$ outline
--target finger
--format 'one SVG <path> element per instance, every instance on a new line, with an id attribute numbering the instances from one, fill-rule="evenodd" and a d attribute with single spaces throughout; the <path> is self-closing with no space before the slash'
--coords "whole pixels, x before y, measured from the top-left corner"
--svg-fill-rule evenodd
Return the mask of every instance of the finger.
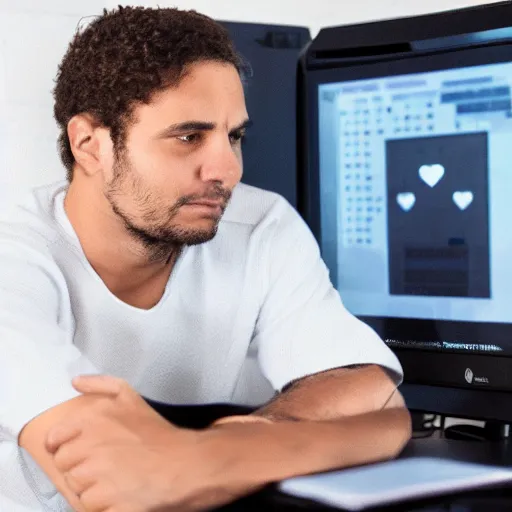
<path id="1" fill-rule="evenodd" d="M 53 457 L 54 463 L 58 470 L 64 473 L 68 472 L 73 468 L 84 462 L 90 456 L 91 450 L 90 444 L 86 444 L 79 439 L 63 444 L 58 448 Z"/>
<path id="2" fill-rule="evenodd" d="M 64 422 L 54 427 L 47 433 L 45 445 L 48 452 L 55 453 L 61 445 L 77 438 L 82 432 L 82 424 L 77 422 Z"/>
<path id="3" fill-rule="evenodd" d="M 222 425 L 230 423 L 264 423 L 271 424 L 274 422 L 267 418 L 261 416 L 251 415 L 232 415 L 234 416 L 223 417 L 215 421 L 211 426 L 215 426 Z"/>
<path id="4" fill-rule="evenodd" d="M 108 510 L 115 510 L 116 503 L 115 499 L 104 483 L 98 482 L 87 489 L 79 496 L 79 500 L 84 506 L 88 512 L 105 512 Z"/>
<path id="5" fill-rule="evenodd" d="M 75 389 L 84 394 L 96 394 L 105 395 L 112 399 L 123 402 L 133 404 L 144 405 L 150 408 L 145 401 L 129 384 L 126 380 L 108 375 L 82 375 L 74 378 L 72 382 Z"/>
<path id="6" fill-rule="evenodd" d="M 78 391 L 85 394 L 106 394 L 114 397 L 129 388 L 128 384 L 122 379 L 107 375 L 81 375 L 76 377 L 72 381 L 73 387 Z"/>
<path id="7" fill-rule="evenodd" d="M 98 477 L 92 466 L 88 460 L 87 460 L 74 467 L 64 474 L 64 477 L 68 485 L 72 492 L 79 496 L 98 482 Z"/>

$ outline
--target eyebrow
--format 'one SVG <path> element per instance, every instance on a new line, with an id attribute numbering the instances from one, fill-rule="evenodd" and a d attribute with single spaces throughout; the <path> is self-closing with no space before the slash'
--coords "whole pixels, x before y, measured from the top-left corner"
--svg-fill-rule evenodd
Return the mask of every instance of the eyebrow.
<path id="1" fill-rule="evenodd" d="M 216 128 L 216 124 L 211 122 L 197 121 L 187 121 L 180 123 L 174 124 L 167 127 L 158 134 L 157 133 L 157 138 L 165 138 L 174 136 L 181 133 L 195 131 L 212 131 Z M 252 125 L 252 123 L 249 119 L 245 119 L 244 121 L 230 130 L 230 134 L 238 132 Z"/>

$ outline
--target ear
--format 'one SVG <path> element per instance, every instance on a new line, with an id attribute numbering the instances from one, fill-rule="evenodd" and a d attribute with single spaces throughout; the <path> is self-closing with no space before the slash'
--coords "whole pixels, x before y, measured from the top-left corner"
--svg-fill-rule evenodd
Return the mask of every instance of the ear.
<path id="1" fill-rule="evenodd" d="M 102 170 L 102 166 L 105 149 L 103 146 L 106 140 L 110 140 L 110 137 L 105 137 L 107 129 L 101 126 L 99 122 L 90 114 L 80 114 L 73 117 L 68 123 L 67 130 L 71 148 L 76 162 L 83 170 L 86 174 L 91 176 Z"/>

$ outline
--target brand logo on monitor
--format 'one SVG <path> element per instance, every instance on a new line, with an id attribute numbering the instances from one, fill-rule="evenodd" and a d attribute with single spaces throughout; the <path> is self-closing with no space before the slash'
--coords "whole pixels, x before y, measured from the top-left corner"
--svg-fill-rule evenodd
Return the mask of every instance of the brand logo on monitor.
<path id="1" fill-rule="evenodd" d="M 489 384 L 489 380 L 487 377 L 483 376 L 475 376 L 473 372 L 470 368 L 466 368 L 464 376 L 465 376 L 465 380 L 470 384 Z"/>

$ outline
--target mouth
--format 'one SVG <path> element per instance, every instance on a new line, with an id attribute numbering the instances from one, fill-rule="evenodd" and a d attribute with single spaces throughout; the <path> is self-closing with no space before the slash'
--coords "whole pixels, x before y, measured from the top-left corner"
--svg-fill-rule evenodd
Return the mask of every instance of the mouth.
<path id="1" fill-rule="evenodd" d="M 192 208 L 199 213 L 204 213 L 208 215 L 219 216 L 222 214 L 226 204 L 222 201 L 208 200 L 205 199 L 186 203 L 184 206 L 187 207 Z"/>
<path id="2" fill-rule="evenodd" d="M 205 199 L 203 200 L 194 201 L 187 203 L 187 205 L 198 206 L 203 206 L 213 208 L 220 208 L 222 209 L 224 205 L 224 201 L 220 201 L 210 200 Z"/>

